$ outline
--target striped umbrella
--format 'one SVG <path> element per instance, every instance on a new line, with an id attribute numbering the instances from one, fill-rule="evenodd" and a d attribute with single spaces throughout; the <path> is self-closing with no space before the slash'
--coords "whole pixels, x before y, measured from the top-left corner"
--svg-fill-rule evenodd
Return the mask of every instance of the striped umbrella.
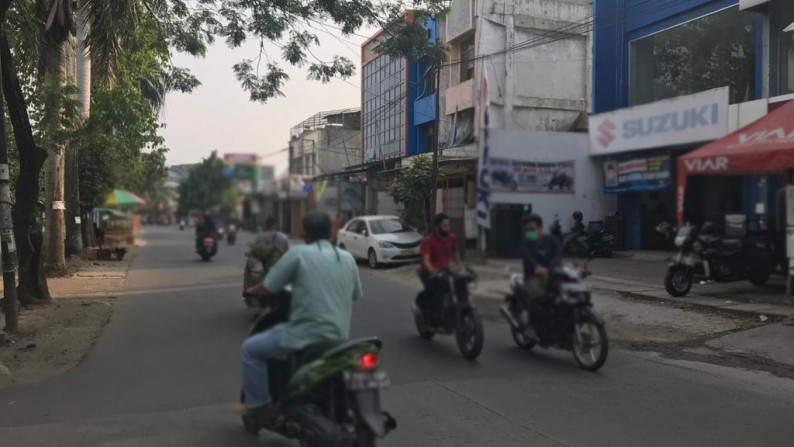
<path id="1" fill-rule="evenodd" d="M 129 208 L 133 207 L 146 206 L 146 201 L 137 195 L 128 191 L 118 189 L 114 189 L 108 196 L 104 204 L 105 207 L 116 208 Z"/>

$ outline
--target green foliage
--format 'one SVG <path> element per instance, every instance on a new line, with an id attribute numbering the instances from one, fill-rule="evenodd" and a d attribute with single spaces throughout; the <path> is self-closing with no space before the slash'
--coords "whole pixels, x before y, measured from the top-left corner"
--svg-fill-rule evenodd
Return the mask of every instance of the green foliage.
<path id="1" fill-rule="evenodd" d="M 193 168 L 187 177 L 179 186 L 179 213 L 185 215 L 192 210 L 206 211 L 215 208 L 223 212 L 231 212 L 237 205 L 237 193 L 236 188 L 230 178 L 224 175 L 224 161 L 218 157 L 217 152 L 213 151 L 211 155 Z"/>
<path id="2" fill-rule="evenodd" d="M 434 168 L 432 159 L 425 155 L 414 157 L 413 164 L 399 172 L 395 181 L 389 188 L 388 194 L 394 199 L 395 203 L 403 206 L 402 217 L 409 225 L 418 229 L 423 233 L 429 230 L 429 211 L 435 188 L 433 184 Z"/>

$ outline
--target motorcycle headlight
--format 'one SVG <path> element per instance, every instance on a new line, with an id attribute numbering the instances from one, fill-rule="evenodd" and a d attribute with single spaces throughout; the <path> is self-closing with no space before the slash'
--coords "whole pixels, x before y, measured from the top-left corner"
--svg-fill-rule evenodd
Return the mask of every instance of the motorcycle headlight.
<path id="1" fill-rule="evenodd" d="M 379 241 L 379 246 L 382 248 L 388 249 L 395 248 L 395 247 L 393 243 L 388 241 Z"/>

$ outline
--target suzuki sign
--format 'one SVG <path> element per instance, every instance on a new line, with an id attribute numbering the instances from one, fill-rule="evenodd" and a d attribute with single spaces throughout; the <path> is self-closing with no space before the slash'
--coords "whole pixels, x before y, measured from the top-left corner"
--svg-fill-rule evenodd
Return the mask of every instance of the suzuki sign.
<path id="1" fill-rule="evenodd" d="M 728 105 L 729 87 L 725 87 L 695 94 L 592 116 L 589 123 L 590 133 L 590 154 L 597 156 L 651 148 L 701 142 L 720 138 L 728 133 Z"/>

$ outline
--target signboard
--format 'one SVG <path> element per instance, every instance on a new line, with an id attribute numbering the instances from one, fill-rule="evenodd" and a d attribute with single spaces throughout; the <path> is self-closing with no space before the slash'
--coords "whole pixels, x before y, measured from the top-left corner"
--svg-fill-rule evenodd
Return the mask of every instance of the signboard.
<path id="1" fill-rule="evenodd" d="M 483 71 L 483 76 L 479 98 L 479 107 L 483 112 L 481 126 L 481 132 L 478 162 L 477 185 L 477 220 L 479 225 L 487 229 L 491 228 L 490 210 L 491 206 L 490 199 L 491 191 L 489 167 L 489 109 L 490 99 L 488 90 L 487 71 Z"/>
<path id="2" fill-rule="evenodd" d="M 227 165 L 256 165 L 257 161 L 257 155 L 248 153 L 225 153 L 224 156 L 224 160 Z"/>
<path id="3" fill-rule="evenodd" d="M 489 159 L 491 191 L 521 192 L 525 193 L 557 191 L 574 193 L 574 161 L 526 161 L 492 157 Z"/>
<path id="4" fill-rule="evenodd" d="M 604 193 L 619 193 L 635 191 L 655 191 L 668 188 L 671 184 L 670 157 L 666 155 L 649 157 L 636 157 L 629 159 L 618 160 L 612 159 L 604 162 L 605 180 Z"/>
<path id="5" fill-rule="evenodd" d="M 720 138 L 728 133 L 728 110 L 729 88 L 725 87 L 695 94 L 592 116 L 589 123 L 590 154 L 595 156 L 612 154 L 642 149 L 708 141 Z"/>

